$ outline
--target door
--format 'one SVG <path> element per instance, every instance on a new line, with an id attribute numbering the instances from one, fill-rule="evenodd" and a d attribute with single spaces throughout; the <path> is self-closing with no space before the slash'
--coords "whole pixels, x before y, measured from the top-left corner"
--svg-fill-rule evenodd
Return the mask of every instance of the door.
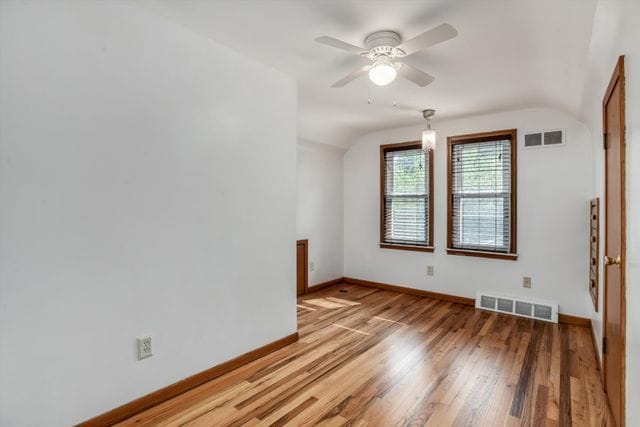
<path id="1" fill-rule="evenodd" d="M 604 294 L 603 371 L 605 388 L 616 424 L 620 427 L 624 424 L 625 375 L 624 371 L 625 357 L 625 195 L 625 158 L 624 57 L 620 56 L 603 101 L 603 121 L 605 157 L 605 221 Z"/>
<path id="2" fill-rule="evenodd" d="M 308 241 L 306 240 L 298 240 L 296 248 L 296 287 L 298 296 L 306 293 L 307 287 L 307 265 L 308 249 L 307 251 Z"/>

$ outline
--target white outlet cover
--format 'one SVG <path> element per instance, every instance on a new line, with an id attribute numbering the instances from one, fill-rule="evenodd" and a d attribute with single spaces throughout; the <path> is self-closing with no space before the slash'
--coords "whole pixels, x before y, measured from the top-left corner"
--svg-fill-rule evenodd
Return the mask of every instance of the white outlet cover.
<path id="1" fill-rule="evenodd" d="M 428 266 L 427 267 L 427 275 L 432 276 L 434 275 L 434 267 L 430 265 Z"/>
<path id="2" fill-rule="evenodd" d="M 150 336 L 138 337 L 137 339 L 138 361 L 148 357 L 152 356 L 151 338 Z"/>
<path id="3" fill-rule="evenodd" d="M 309 271 L 313 272 L 315 267 L 314 262 L 309 262 Z"/>

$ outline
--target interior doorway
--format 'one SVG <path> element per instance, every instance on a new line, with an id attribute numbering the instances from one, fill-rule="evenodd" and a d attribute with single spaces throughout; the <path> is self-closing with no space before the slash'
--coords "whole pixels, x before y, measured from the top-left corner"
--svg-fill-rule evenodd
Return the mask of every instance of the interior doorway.
<path id="1" fill-rule="evenodd" d="M 308 289 L 308 239 L 302 240 L 297 240 L 296 251 L 296 288 L 298 296 L 302 295 L 306 293 Z"/>
<path id="2" fill-rule="evenodd" d="M 605 170 L 605 213 L 604 276 L 603 363 L 603 381 L 615 421 L 617 426 L 624 426 L 625 402 L 625 344 L 626 312 L 625 289 L 625 262 L 626 248 L 625 235 L 626 231 L 625 194 L 625 97 L 624 56 L 621 56 L 616 65 L 603 101 L 603 119 Z"/>

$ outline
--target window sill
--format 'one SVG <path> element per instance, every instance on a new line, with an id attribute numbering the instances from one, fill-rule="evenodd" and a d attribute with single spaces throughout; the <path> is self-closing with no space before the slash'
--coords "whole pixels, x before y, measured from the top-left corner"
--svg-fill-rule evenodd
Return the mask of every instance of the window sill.
<path id="1" fill-rule="evenodd" d="M 386 243 L 380 243 L 379 246 L 380 248 L 389 249 L 406 250 L 410 251 L 429 252 L 434 252 L 434 247 L 430 246 L 420 246 L 406 245 Z"/>
<path id="2" fill-rule="evenodd" d="M 507 260 L 512 261 L 516 261 L 518 257 L 518 254 L 510 253 L 501 253 L 484 251 L 472 250 L 459 249 L 447 248 L 447 254 L 452 255 L 468 256 L 488 258 Z"/>

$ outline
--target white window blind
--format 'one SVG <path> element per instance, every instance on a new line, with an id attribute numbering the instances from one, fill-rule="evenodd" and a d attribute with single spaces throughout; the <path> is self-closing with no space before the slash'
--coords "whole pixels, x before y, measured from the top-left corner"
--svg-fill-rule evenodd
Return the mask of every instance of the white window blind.
<path id="1" fill-rule="evenodd" d="M 420 246 L 428 246 L 430 241 L 429 230 L 429 168 L 429 154 L 419 148 L 396 150 L 384 152 L 384 214 L 383 221 L 384 225 L 383 236 L 384 243 Z"/>
<path id="2" fill-rule="evenodd" d="M 453 249 L 474 250 L 504 253 L 510 253 L 512 212 L 511 199 L 511 175 L 512 171 L 511 158 L 512 145 L 510 140 L 499 137 L 499 140 L 453 144 L 451 151 L 451 195 L 452 199 L 451 226 L 451 244 Z"/>

